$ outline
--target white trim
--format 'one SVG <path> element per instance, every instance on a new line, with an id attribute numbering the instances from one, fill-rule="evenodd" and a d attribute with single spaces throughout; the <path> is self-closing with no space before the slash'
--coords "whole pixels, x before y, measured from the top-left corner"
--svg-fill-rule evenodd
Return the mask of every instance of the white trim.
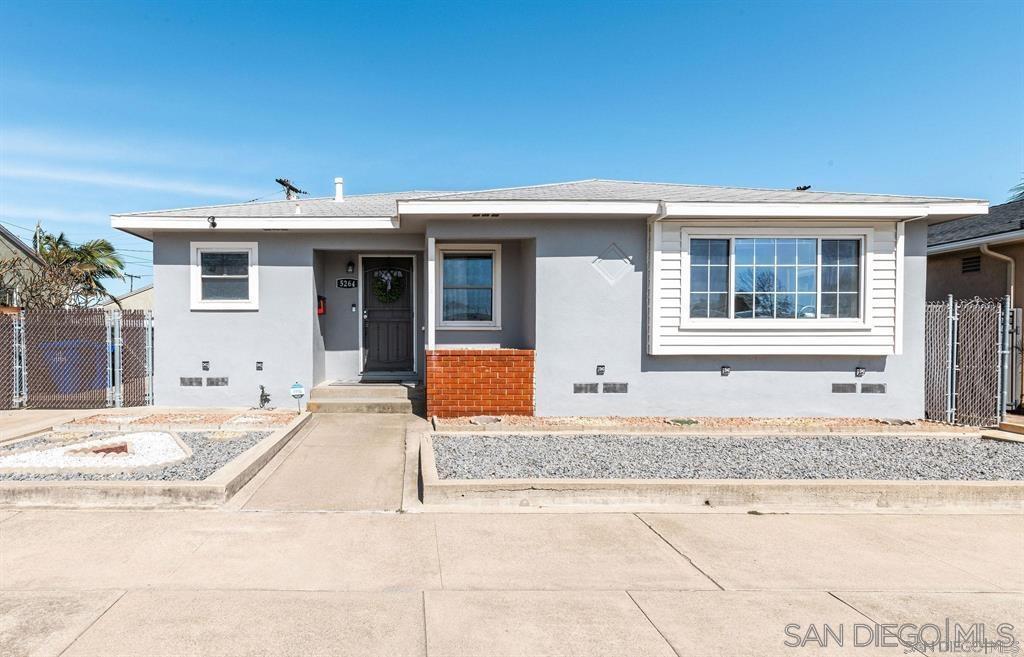
<path id="1" fill-rule="evenodd" d="M 427 290 L 426 307 L 427 319 L 426 326 L 425 349 L 434 349 L 436 342 L 436 298 L 437 265 L 436 264 L 436 238 L 427 236 L 425 249 Z"/>
<path id="2" fill-rule="evenodd" d="M 259 293 L 258 266 L 258 242 L 190 242 L 190 309 L 194 311 L 219 310 L 258 310 Z M 202 300 L 202 279 L 200 261 L 200 252 L 248 252 L 248 300 Z"/>
<path id="3" fill-rule="evenodd" d="M 400 228 L 400 218 L 396 216 L 362 217 L 304 217 L 300 215 L 283 217 L 218 217 L 213 213 L 217 228 L 211 228 L 206 217 L 139 217 L 111 215 L 111 224 L 113 228 L 125 230 L 164 231 L 188 231 L 192 230 L 211 231 L 254 230 L 297 230 L 318 231 L 396 229 Z"/>
<path id="4" fill-rule="evenodd" d="M 957 251 L 976 248 L 985 244 L 989 245 L 1024 240 L 1024 229 L 1009 232 L 935 245 L 927 248 L 927 254 L 930 255 Z"/>
<path id="5" fill-rule="evenodd" d="M 358 376 L 372 376 L 418 374 L 419 342 L 418 336 L 419 332 L 416 328 L 418 318 L 417 297 L 417 281 L 416 258 L 415 254 L 403 253 L 381 253 L 368 252 L 357 254 L 357 306 L 359 365 Z M 387 372 L 383 371 L 365 372 L 365 356 L 363 348 L 363 335 L 364 331 L 363 304 L 364 292 L 363 257 L 372 258 L 407 258 L 411 260 L 412 282 L 412 308 L 413 366 L 412 371 L 399 371 Z"/>
<path id="6" fill-rule="evenodd" d="M 665 202 L 665 219 L 692 218 L 797 218 L 810 217 L 824 219 L 901 219 L 925 215 L 964 216 L 988 213 L 987 201 L 951 201 L 924 203 L 875 202 L 804 203 L 728 202 Z M 422 215 L 530 214 L 592 215 L 615 214 L 653 215 L 659 212 L 660 201 L 534 200 L 420 200 L 397 200 L 399 214 Z"/>
<path id="7" fill-rule="evenodd" d="M 435 294 L 437 319 L 436 326 L 437 330 L 501 330 L 501 245 L 497 243 L 489 244 L 477 244 L 447 243 L 436 245 L 437 274 L 436 285 L 439 292 Z M 443 314 L 443 282 L 444 270 L 443 261 L 446 253 L 481 254 L 492 254 L 492 321 L 445 321 Z"/>
<path id="8" fill-rule="evenodd" d="M 871 328 L 873 317 L 873 228 L 846 228 L 824 227 L 813 228 L 751 227 L 729 229 L 706 227 L 684 227 L 679 228 L 681 245 L 680 261 L 681 293 L 680 324 L 681 329 L 789 330 L 800 328 L 826 331 L 835 330 L 862 330 Z M 860 317 L 856 319 L 824 318 L 802 319 L 748 318 L 738 319 L 733 316 L 733 276 L 735 269 L 733 239 L 755 236 L 818 239 L 817 286 L 817 308 L 820 313 L 820 288 L 821 282 L 820 239 L 858 239 L 861 243 L 860 266 Z M 702 239 L 726 239 L 730 240 L 729 259 L 729 318 L 714 319 L 690 317 L 690 236 Z"/>
<path id="9" fill-rule="evenodd" d="M 894 355 L 901 355 L 903 351 L 903 317 L 905 262 L 905 236 L 906 222 L 897 222 L 896 227 L 896 259 L 895 263 L 896 271 L 895 307 L 894 337 Z"/>

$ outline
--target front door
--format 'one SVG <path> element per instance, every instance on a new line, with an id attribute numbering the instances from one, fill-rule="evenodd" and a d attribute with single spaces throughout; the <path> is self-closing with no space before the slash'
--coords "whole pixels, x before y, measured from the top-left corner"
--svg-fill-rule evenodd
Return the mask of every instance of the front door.
<path id="1" fill-rule="evenodd" d="M 412 372 L 414 363 L 413 301 L 413 258 L 404 256 L 366 257 L 362 258 L 363 274 L 363 371 L 367 373 L 380 372 Z"/>

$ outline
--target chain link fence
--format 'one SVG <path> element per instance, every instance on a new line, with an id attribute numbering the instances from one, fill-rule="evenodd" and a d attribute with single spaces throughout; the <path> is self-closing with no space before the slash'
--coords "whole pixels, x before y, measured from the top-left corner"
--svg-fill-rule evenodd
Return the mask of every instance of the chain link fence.
<path id="1" fill-rule="evenodd" d="M 4 346 L 0 359 L 11 364 L 0 377 L 0 391 L 7 400 L 7 407 L 55 408 L 64 409 L 140 406 L 152 403 L 152 317 L 150 311 L 56 310 L 33 310 L 0 319 L 0 340 Z"/>
<path id="2" fill-rule="evenodd" d="M 954 300 L 951 295 L 946 301 L 927 303 L 925 318 L 925 409 L 927 418 L 950 423 L 983 426 L 997 425 L 1003 418 L 1007 409 L 1016 407 L 1019 385 L 1013 365 L 1020 350 L 1019 327 L 1014 325 L 1017 314 L 1011 311 L 1009 298 Z"/>

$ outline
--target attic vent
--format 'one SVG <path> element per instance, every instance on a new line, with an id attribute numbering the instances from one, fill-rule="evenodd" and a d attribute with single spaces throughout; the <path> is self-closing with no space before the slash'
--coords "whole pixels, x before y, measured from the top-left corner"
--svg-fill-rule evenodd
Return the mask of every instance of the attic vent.
<path id="1" fill-rule="evenodd" d="M 981 255 L 974 255 L 972 256 L 967 256 L 962 258 L 961 263 L 961 273 L 971 273 L 980 272 L 981 268 Z"/>

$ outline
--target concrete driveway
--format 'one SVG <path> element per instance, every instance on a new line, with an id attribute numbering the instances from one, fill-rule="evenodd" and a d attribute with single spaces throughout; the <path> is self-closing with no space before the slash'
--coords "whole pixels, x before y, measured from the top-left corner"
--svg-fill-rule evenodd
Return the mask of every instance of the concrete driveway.
<path id="1" fill-rule="evenodd" d="M 374 420 L 321 416 L 226 508 L 218 511 L 0 511 L 0 656 L 50 655 L 111 657 L 409 655 L 496 657 L 680 655 L 903 655 L 904 647 L 853 646 L 855 626 L 861 639 L 878 637 L 880 623 L 986 623 L 987 638 L 997 640 L 996 625 L 1012 622 L 1016 639 L 1024 636 L 1024 517 L 1003 515 L 794 515 L 611 513 L 395 513 L 401 499 L 404 458 L 400 439 L 406 419 L 380 417 Z M 833 630 L 827 649 L 808 635 Z M 844 630 L 844 647 L 833 637 Z M 804 647 L 787 647 L 800 638 Z"/>

